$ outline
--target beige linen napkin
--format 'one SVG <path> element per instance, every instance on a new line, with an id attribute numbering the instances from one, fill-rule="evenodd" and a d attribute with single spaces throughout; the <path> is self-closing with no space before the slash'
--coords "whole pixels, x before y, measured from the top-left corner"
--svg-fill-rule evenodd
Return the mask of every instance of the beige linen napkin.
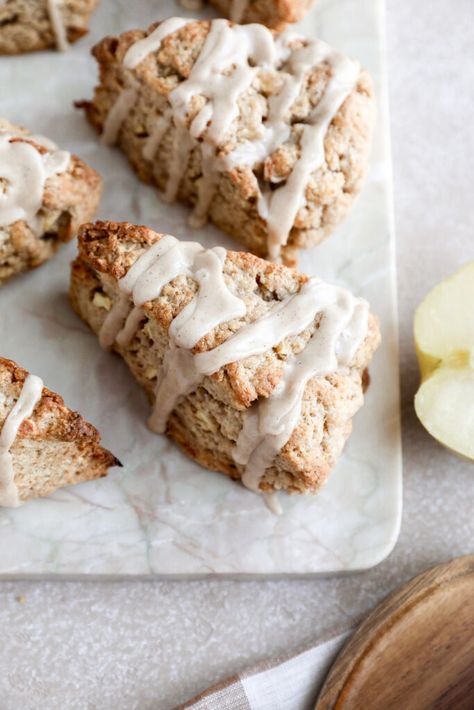
<path id="1" fill-rule="evenodd" d="M 223 681 L 173 710 L 313 710 L 319 690 L 330 667 L 343 644 L 352 631 L 347 629 L 294 656 L 263 662 Z"/>

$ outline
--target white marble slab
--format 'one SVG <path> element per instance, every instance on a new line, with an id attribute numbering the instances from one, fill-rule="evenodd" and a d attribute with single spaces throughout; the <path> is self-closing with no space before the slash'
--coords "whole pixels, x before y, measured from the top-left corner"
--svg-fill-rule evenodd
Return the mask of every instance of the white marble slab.
<path id="1" fill-rule="evenodd" d="M 47 499 L 35 501 L 15 511 L 0 511 L 0 575 L 58 574 L 195 576 L 214 574 L 244 575 L 329 574 L 372 567 L 387 556 L 397 540 L 401 511 L 401 464 L 399 426 L 398 367 L 393 229 L 381 10 L 382 0 L 321 0 L 300 27 L 308 35 L 317 35 L 360 59 L 374 74 L 379 102 L 379 116 L 370 174 L 360 200 L 346 223 L 324 244 L 301 259 L 304 270 L 349 287 L 370 300 L 381 321 L 383 342 L 371 369 L 372 383 L 363 409 L 355 418 L 353 435 L 326 488 L 315 498 L 281 497 L 285 515 L 277 518 L 265 509 L 258 497 L 222 476 L 205 471 L 184 457 L 171 443 L 146 429 L 148 405 L 120 359 L 101 351 L 96 340 L 72 312 L 67 302 L 68 266 L 75 250 L 72 244 L 48 265 L 5 286 L 0 293 L 0 352 L 42 376 L 48 386 L 62 393 L 67 402 L 100 428 L 105 444 L 125 463 L 123 470 L 114 470 L 108 479 L 62 490 Z M 139 222 L 189 238 L 185 208 L 161 204 L 154 190 L 139 183 L 119 152 L 102 147 L 71 102 L 90 96 L 96 69 L 87 49 L 103 35 L 146 24 L 156 19 L 186 12 L 172 0 L 150 0 L 132 4 L 124 0 L 103 0 L 94 20 L 92 34 L 66 55 L 47 53 L 0 59 L 1 112 L 5 117 L 48 135 L 94 165 L 105 178 L 105 191 L 99 217 Z M 210 226 L 192 236 L 210 245 L 237 246 L 215 229 Z"/>

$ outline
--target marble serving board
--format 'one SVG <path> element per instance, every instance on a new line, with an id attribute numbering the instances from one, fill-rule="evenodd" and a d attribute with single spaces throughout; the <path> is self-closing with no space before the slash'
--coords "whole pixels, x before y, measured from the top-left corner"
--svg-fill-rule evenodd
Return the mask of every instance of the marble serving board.
<path id="1" fill-rule="evenodd" d="M 0 511 L 0 575 L 151 575 L 158 576 L 331 574 L 372 567 L 388 555 L 397 540 L 401 511 L 401 473 L 395 273 L 383 29 L 383 0 L 320 0 L 298 28 L 308 35 L 321 37 L 361 60 L 375 78 L 379 109 L 370 171 L 363 193 L 346 223 L 320 247 L 302 256 L 301 269 L 347 287 L 369 300 L 380 319 L 384 341 L 371 368 L 371 383 L 363 410 L 355 417 L 353 434 L 329 482 L 317 497 L 280 496 L 284 513 L 279 518 L 266 509 L 261 498 L 223 476 L 206 471 L 188 459 L 165 437 L 154 435 L 146 427 L 148 407 L 145 397 L 118 357 L 101 350 L 96 339 L 72 312 L 67 299 L 69 265 L 76 248 L 70 244 L 51 262 L 3 287 L 0 293 L 0 353 L 15 360 L 44 379 L 45 383 L 100 429 L 104 442 L 125 464 L 106 479 L 69 488 L 15 510 Z M 103 0 L 92 22 L 92 33 L 66 54 L 51 52 L 0 59 L 1 115 L 45 134 L 91 163 L 103 175 L 105 186 L 99 217 L 145 224 L 178 237 L 239 248 L 212 226 L 190 233 L 185 207 L 162 204 L 155 190 L 140 183 L 119 152 L 102 146 L 72 101 L 90 97 L 97 71 L 88 49 L 104 35 L 150 24 L 154 20 L 187 12 L 171 0 Z M 202 10 L 202 16 L 212 16 L 212 10 Z"/>

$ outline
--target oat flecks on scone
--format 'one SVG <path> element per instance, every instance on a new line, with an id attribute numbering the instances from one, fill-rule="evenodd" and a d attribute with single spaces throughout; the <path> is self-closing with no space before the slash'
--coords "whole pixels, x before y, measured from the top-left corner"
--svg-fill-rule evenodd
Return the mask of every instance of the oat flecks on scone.
<path id="1" fill-rule="evenodd" d="M 17 54 L 50 48 L 66 49 L 68 43 L 73 43 L 87 33 L 91 15 L 100 0 L 4 0 L 0 5 L 0 54 Z"/>
<path id="2" fill-rule="evenodd" d="M 149 425 L 156 431 L 166 431 L 192 458 L 210 469 L 220 471 L 259 491 L 315 492 L 323 484 L 339 456 L 351 429 L 351 418 L 363 403 L 363 375 L 379 342 L 379 328 L 365 301 L 353 297 L 349 292 L 243 252 L 227 252 L 220 247 L 206 250 L 193 242 L 182 242 L 127 223 L 100 222 L 82 226 L 79 236 L 79 256 L 73 265 L 70 294 L 73 308 L 100 338 L 102 344 L 119 352 L 155 406 Z"/>
<path id="3" fill-rule="evenodd" d="M 37 136 L 0 118 L 0 285 L 12 277 L 37 266 L 52 257 L 62 243 L 69 241 L 75 235 L 80 224 L 91 219 L 94 215 L 99 202 L 101 190 L 101 179 L 93 169 L 66 151 L 60 150 L 50 141 L 42 136 Z"/>
<path id="4" fill-rule="evenodd" d="M 314 4 L 315 0 L 209 0 L 210 4 L 214 5 L 222 14 L 237 23 L 261 23 L 273 29 L 279 30 L 283 29 L 289 23 L 297 22 L 302 19 L 310 7 Z"/>
<path id="5" fill-rule="evenodd" d="M 97 430 L 77 413 L 68 408 L 60 396 L 44 387 L 40 378 L 32 375 L 12 361 L 0 357 L 0 505 L 14 507 L 32 498 L 47 495 L 61 487 L 107 476 L 109 467 L 121 464 L 110 452 L 100 446 L 100 436 Z"/>
<path id="6" fill-rule="evenodd" d="M 297 248 L 313 246 L 331 232 L 344 216 L 359 191 L 366 168 L 375 105 L 370 77 L 359 65 L 318 40 L 308 41 L 290 32 L 275 36 L 262 25 L 235 25 L 226 20 L 192 22 L 173 17 L 144 32 L 136 30 L 102 40 L 93 51 L 100 65 L 100 83 L 91 102 L 82 102 L 91 123 L 101 132 L 104 142 L 118 142 L 142 180 L 154 182 L 164 191 L 166 200 L 179 199 L 194 206 L 191 224 L 201 224 L 208 218 L 254 253 L 293 264 Z"/>

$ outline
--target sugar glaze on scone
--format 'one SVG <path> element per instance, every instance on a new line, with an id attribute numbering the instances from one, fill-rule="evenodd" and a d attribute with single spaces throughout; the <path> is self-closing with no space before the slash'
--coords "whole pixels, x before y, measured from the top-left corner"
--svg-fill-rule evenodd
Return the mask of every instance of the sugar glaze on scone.
<path id="1" fill-rule="evenodd" d="M 74 42 L 87 33 L 90 16 L 100 0 L 3 0 L 0 4 L 0 54 L 16 54 L 54 47 L 61 51 L 65 51 L 71 42 Z"/>
<path id="2" fill-rule="evenodd" d="M 319 40 L 307 40 L 289 31 L 276 36 L 262 25 L 235 25 L 226 20 L 200 21 L 172 18 L 150 28 L 147 32 L 133 31 L 103 40 L 93 51 L 100 65 L 100 82 L 92 102 L 83 102 L 89 120 L 101 131 L 104 142 L 119 144 L 142 179 L 156 182 L 169 202 L 178 199 L 195 205 L 190 224 L 201 225 L 208 219 L 243 243 L 252 253 L 291 263 L 295 261 L 295 249 L 319 243 L 342 220 L 359 191 L 366 168 L 374 111 L 371 77 L 354 62 Z"/>
<path id="3" fill-rule="evenodd" d="M 0 357 L 0 506 L 15 507 L 32 498 L 47 495 L 60 487 L 106 476 L 109 467 L 119 464 L 116 458 L 108 451 L 100 446 L 100 437 L 96 429 L 75 412 L 66 407 L 61 397 L 45 388 L 41 379 L 29 373 L 12 361 Z"/>
<path id="4" fill-rule="evenodd" d="M 292 492 L 317 492 L 335 463 L 351 430 L 351 419 L 363 401 L 363 374 L 379 341 L 379 330 L 366 302 L 339 288 L 245 253 L 227 252 L 224 248 L 205 249 L 196 242 L 181 242 L 168 235 L 160 235 L 149 229 L 123 223 L 98 223 L 82 227 L 79 237 L 79 255 L 72 269 L 71 297 L 74 308 L 98 335 L 103 346 L 118 351 L 154 403 L 149 425 L 153 431 L 169 433 L 190 455 L 206 467 L 224 472 L 255 491 L 268 492 L 282 489 Z"/>
<path id="5" fill-rule="evenodd" d="M 51 257 L 61 244 L 71 239 L 81 223 L 93 217 L 100 197 L 101 180 L 95 171 L 67 151 L 61 150 L 50 140 L 42 136 L 35 135 L 0 118 L 0 285 L 14 275 L 35 267 Z"/>

